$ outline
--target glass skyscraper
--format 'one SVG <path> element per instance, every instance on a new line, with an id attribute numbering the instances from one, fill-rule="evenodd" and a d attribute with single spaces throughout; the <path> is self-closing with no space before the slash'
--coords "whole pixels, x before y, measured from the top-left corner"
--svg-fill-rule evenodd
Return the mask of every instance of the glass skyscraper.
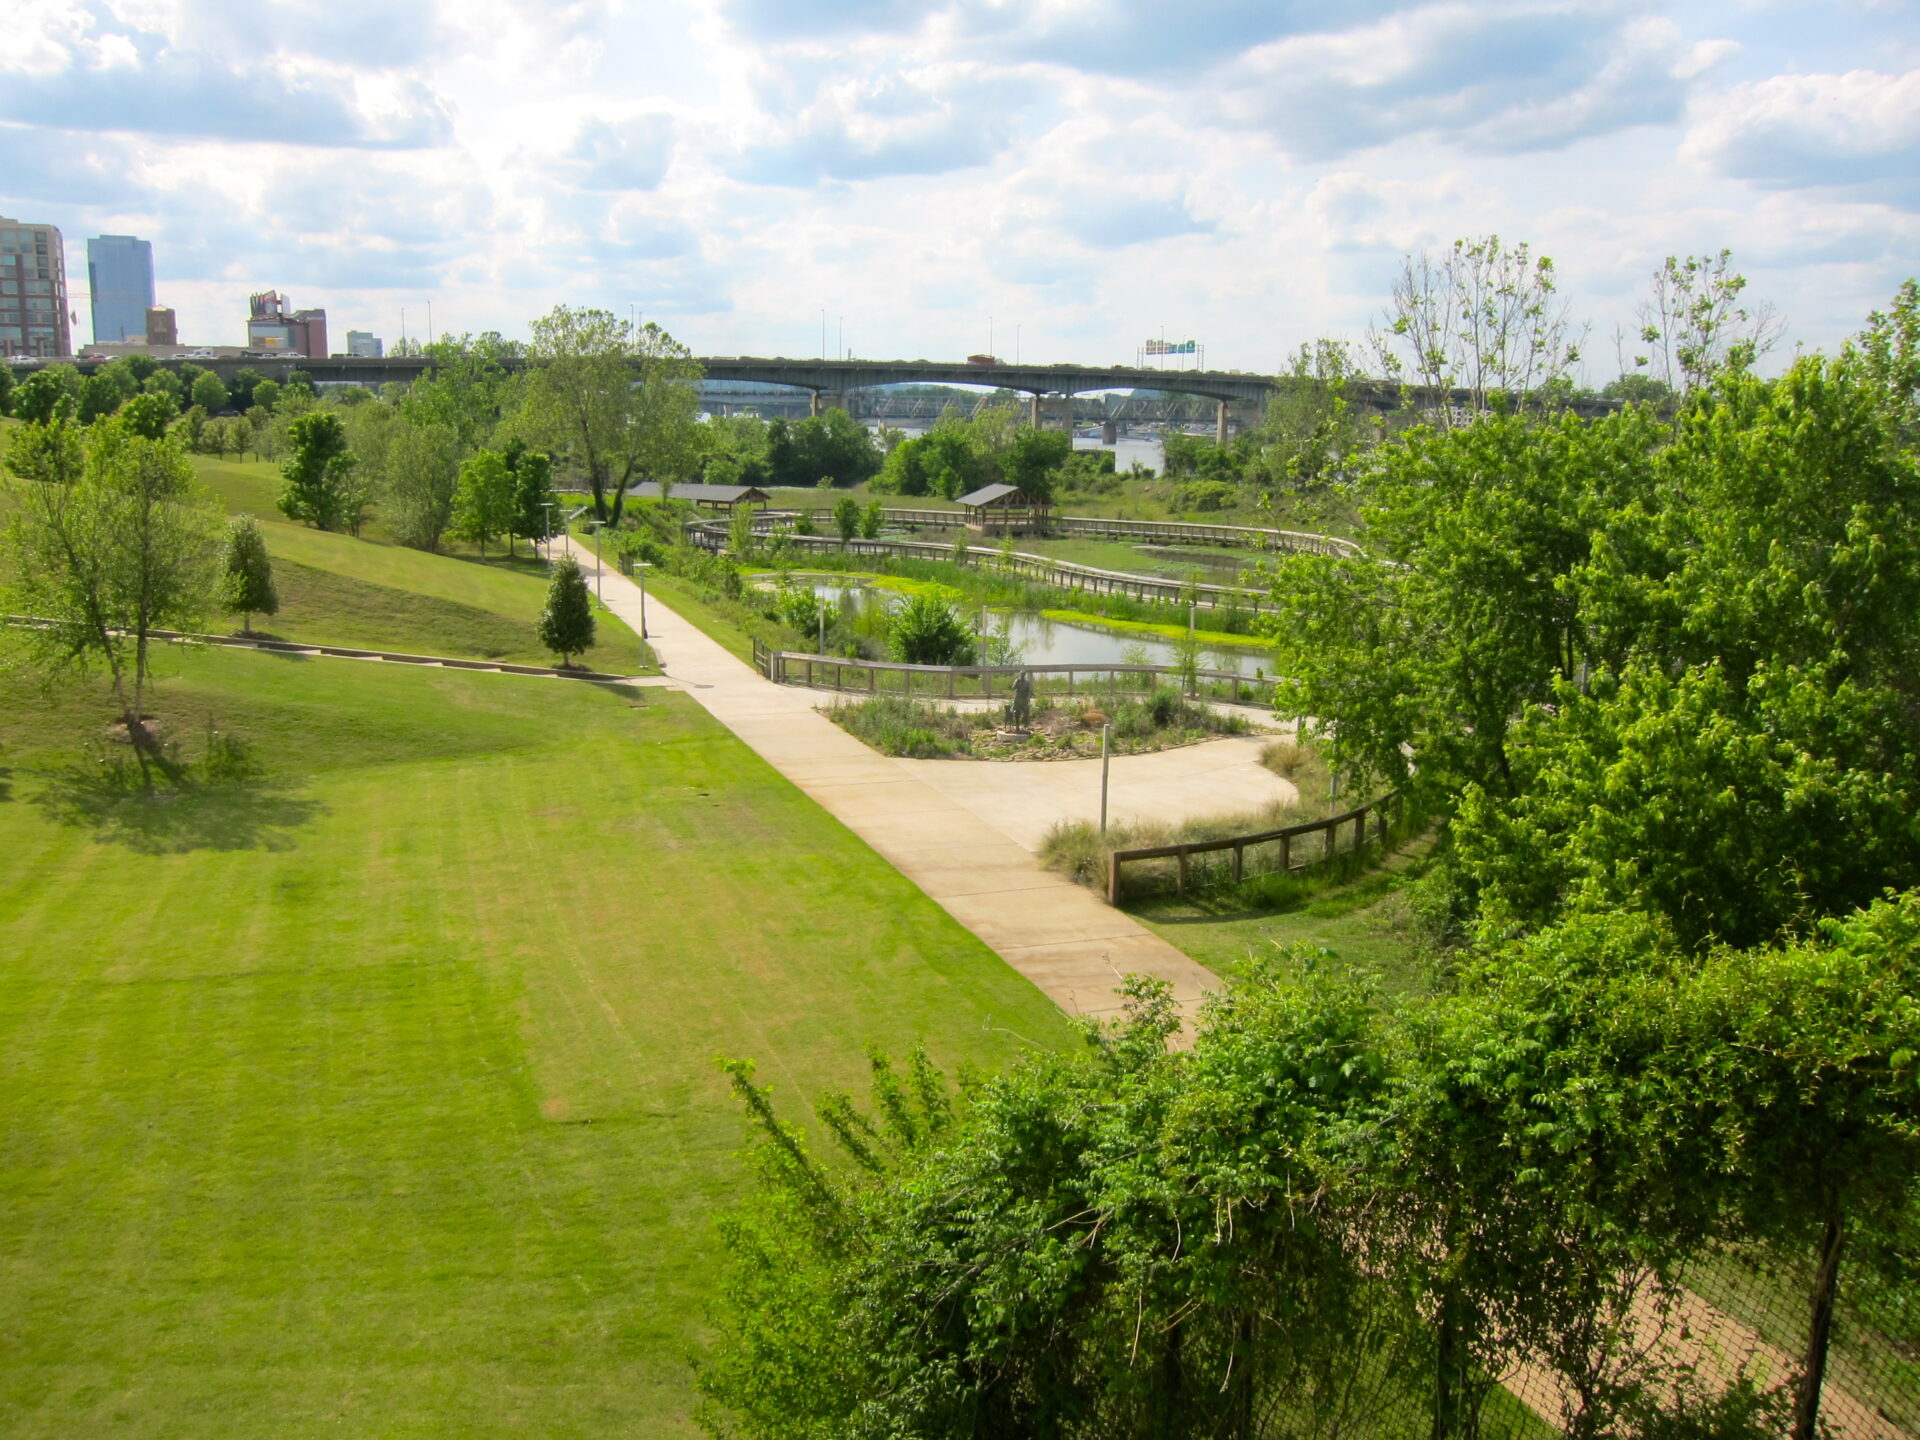
<path id="1" fill-rule="evenodd" d="M 95 344 L 145 340 L 147 332 L 147 311 L 156 304 L 151 243 L 131 236 L 105 235 L 90 238 L 87 243 L 93 338 Z"/>

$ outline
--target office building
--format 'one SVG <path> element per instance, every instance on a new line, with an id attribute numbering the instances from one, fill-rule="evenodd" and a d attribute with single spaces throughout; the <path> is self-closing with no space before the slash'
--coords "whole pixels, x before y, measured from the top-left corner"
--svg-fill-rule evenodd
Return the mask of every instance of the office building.
<path id="1" fill-rule="evenodd" d="M 171 307 L 155 305 L 146 311 L 146 341 L 149 347 L 174 347 L 178 345 L 176 315 Z"/>
<path id="2" fill-rule="evenodd" d="M 250 350 L 297 354 L 310 358 L 326 358 L 328 354 L 325 311 L 321 309 L 293 310 L 289 299 L 274 290 L 251 295 L 246 347 Z"/>
<path id="3" fill-rule="evenodd" d="M 151 243 L 130 235 L 102 235 L 87 239 L 88 274 L 91 300 L 92 340 L 113 343 L 138 340 L 146 335 L 147 312 L 156 304 Z"/>
<path id="4" fill-rule="evenodd" d="M 70 320 L 62 238 L 56 227 L 0 218 L 0 356 L 61 357 L 72 355 Z"/>
<path id="5" fill-rule="evenodd" d="M 346 335 L 348 356 L 359 358 L 383 358 L 384 349 L 382 340 L 368 332 L 349 330 Z"/>

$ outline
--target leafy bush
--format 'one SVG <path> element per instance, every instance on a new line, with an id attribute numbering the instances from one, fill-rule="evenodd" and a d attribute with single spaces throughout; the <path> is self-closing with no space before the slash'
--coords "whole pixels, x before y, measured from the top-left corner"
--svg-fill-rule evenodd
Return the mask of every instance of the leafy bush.
<path id="1" fill-rule="evenodd" d="M 1215 512 L 1231 508 L 1237 499 L 1235 487 L 1222 481 L 1212 480 L 1197 480 L 1174 487 L 1174 502 L 1177 509 L 1198 512 Z"/>
<path id="2" fill-rule="evenodd" d="M 906 663 L 937 665 L 966 665 L 974 662 L 974 641 L 970 630 L 952 602 L 944 595 L 933 592 L 923 592 L 913 596 L 895 616 L 891 627 L 890 646 L 895 658 Z"/>
<path id="3" fill-rule="evenodd" d="M 884 754 L 917 758 L 939 758 L 969 752 L 972 723 L 969 717 L 902 697 L 881 695 L 850 705 L 838 705 L 827 711 L 828 716 L 865 743 Z"/>

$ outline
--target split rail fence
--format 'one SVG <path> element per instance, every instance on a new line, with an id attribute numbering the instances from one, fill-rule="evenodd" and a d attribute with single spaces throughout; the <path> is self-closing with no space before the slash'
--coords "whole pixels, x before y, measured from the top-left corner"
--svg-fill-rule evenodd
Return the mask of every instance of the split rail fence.
<path id="1" fill-rule="evenodd" d="M 1117 906 L 1124 892 L 1124 868 L 1172 858 L 1176 893 L 1184 895 L 1193 883 L 1191 868 L 1193 857 L 1230 854 L 1229 878 L 1237 883 L 1246 877 L 1248 849 L 1273 845 L 1271 870 L 1274 874 L 1300 871 L 1333 859 L 1343 853 L 1357 853 L 1369 843 L 1384 843 L 1389 827 L 1388 810 L 1394 799 L 1390 796 L 1331 817 L 1272 830 L 1210 840 L 1115 850 L 1108 854 L 1107 900 Z M 1342 833 L 1351 826 L 1352 841 L 1343 852 L 1341 848 Z"/>

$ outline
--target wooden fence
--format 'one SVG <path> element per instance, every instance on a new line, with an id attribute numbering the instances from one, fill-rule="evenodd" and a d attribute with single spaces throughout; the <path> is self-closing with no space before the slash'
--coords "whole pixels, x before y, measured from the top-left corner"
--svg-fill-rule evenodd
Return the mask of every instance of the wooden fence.
<path id="1" fill-rule="evenodd" d="M 773 650 L 756 638 L 753 643 L 753 664 L 760 673 L 776 683 L 794 684 L 845 692 L 896 695 L 909 698 L 996 699 L 996 677 L 999 697 L 1011 697 L 1014 680 L 1024 672 L 1037 692 L 1091 694 L 1150 688 L 1161 677 L 1191 678 L 1190 694 L 1209 693 L 1236 703 L 1254 703 L 1272 680 L 1268 677 L 1250 677 L 1228 670 L 1197 668 L 1190 672 L 1173 665 L 1085 664 L 985 666 L 935 666 Z M 1122 685 L 1122 676 L 1146 682 L 1139 685 Z"/>
<path id="2" fill-rule="evenodd" d="M 1108 856 L 1107 897 L 1110 904 L 1118 905 L 1121 897 L 1123 868 L 1125 864 L 1170 858 L 1176 861 L 1176 893 L 1185 894 L 1190 882 L 1189 863 L 1192 856 L 1231 851 L 1231 877 L 1236 883 L 1245 877 L 1245 852 L 1252 847 L 1274 844 L 1277 848 L 1275 870 L 1280 873 L 1302 870 L 1336 857 L 1340 852 L 1340 835 L 1347 826 L 1353 827 L 1352 842 L 1346 853 L 1358 852 L 1368 841 L 1369 820 L 1373 822 L 1373 840 L 1383 842 L 1388 830 L 1387 810 L 1392 800 L 1389 796 L 1336 816 L 1274 830 L 1219 839 L 1111 851 Z M 1319 855 L 1294 863 L 1295 841 L 1313 835 L 1326 836 Z"/>

